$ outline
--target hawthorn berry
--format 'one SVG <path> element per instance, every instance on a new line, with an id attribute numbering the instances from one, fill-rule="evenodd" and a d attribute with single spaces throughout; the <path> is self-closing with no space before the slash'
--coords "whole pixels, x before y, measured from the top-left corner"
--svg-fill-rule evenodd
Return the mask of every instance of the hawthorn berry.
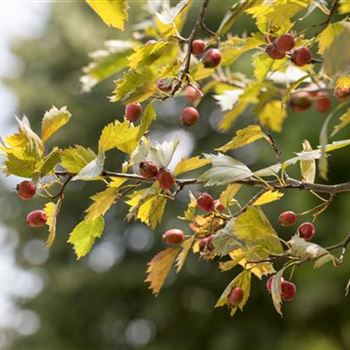
<path id="1" fill-rule="evenodd" d="M 199 241 L 199 248 L 201 252 L 206 251 L 212 251 L 214 248 L 213 243 L 214 235 L 209 235 L 209 236 L 202 238 Z"/>
<path id="2" fill-rule="evenodd" d="M 276 48 L 280 51 L 285 52 L 292 50 L 295 45 L 295 41 L 293 36 L 290 34 L 284 34 L 274 40 L 274 44 Z"/>
<path id="3" fill-rule="evenodd" d="M 142 111 L 142 107 L 140 103 L 134 103 L 127 105 L 125 108 L 125 115 L 126 119 L 132 122 L 136 121 L 141 115 Z"/>
<path id="4" fill-rule="evenodd" d="M 302 66 L 310 63 L 312 59 L 312 55 L 310 50 L 307 47 L 303 46 L 302 46 L 293 51 L 291 58 L 292 62 L 298 66 Z"/>
<path id="5" fill-rule="evenodd" d="M 313 223 L 309 222 L 303 222 L 298 228 L 298 232 L 301 238 L 302 238 L 307 241 L 311 240 L 315 233 L 315 227 Z"/>
<path id="6" fill-rule="evenodd" d="M 228 296 L 228 304 L 233 307 L 237 307 L 242 301 L 244 297 L 244 293 L 243 289 L 239 287 L 234 287 L 236 288 L 233 288 Z"/>
<path id="7" fill-rule="evenodd" d="M 279 59 L 283 59 L 286 55 L 287 54 L 283 51 L 278 50 L 274 43 L 267 45 L 265 51 L 269 57 L 276 60 Z"/>
<path id="8" fill-rule="evenodd" d="M 197 39 L 193 41 L 191 45 L 191 52 L 196 55 L 200 55 L 204 52 L 205 48 L 205 44 L 206 45 L 204 41 L 199 39 Z"/>
<path id="9" fill-rule="evenodd" d="M 170 92 L 172 89 L 172 85 L 173 79 L 171 78 L 161 78 L 157 80 L 157 85 L 158 89 L 164 92 Z"/>
<path id="10" fill-rule="evenodd" d="M 217 211 L 221 212 L 225 210 L 226 209 L 224 205 L 221 203 L 219 199 L 216 199 L 214 202 L 214 206 Z"/>
<path id="11" fill-rule="evenodd" d="M 336 87 L 334 90 L 334 95 L 339 101 L 343 101 L 347 100 L 350 96 L 350 88 L 344 87 Z"/>
<path id="12" fill-rule="evenodd" d="M 292 95 L 291 100 L 290 98 L 289 104 L 293 111 L 297 112 L 301 112 L 306 110 L 312 105 L 312 101 L 308 92 L 300 91 Z"/>
<path id="13" fill-rule="evenodd" d="M 38 228 L 42 226 L 46 223 L 47 219 L 47 217 L 46 213 L 42 210 L 34 210 L 27 215 L 26 220 L 28 225 L 34 228 Z"/>
<path id="14" fill-rule="evenodd" d="M 198 121 L 199 117 L 199 113 L 197 109 L 193 107 L 185 107 L 181 113 L 180 117 L 180 121 L 182 125 L 187 127 L 192 126 Z"/>
<path id="15" fill-rule="evenodd" d="M 171 245 L 179 244 L 184 241 L 184 236 L 185 236 L 183 231 L 179 229 L 177 229 L 173 228 L 175 229 L 170 229 L 165 232 L 162 236 L 163 239 L 165 243 Z"/>
<path id="16" fill-rule="evenodd" d="M 162 169 L 159 170 L 157 175 L 156 177 L 159 183 L 160 187 L 164 190 L 171 190 L 175 183 L 175 180 L 171 173 L 167 170 L 162 168 Z"/>
<path id="17" fill-rule="evenodd" d="M 197 207 L 205 211 L 207 211 L 209 212 L 213 210 L 215 205 L 213 197 L 209 194 L 207 193 L 203 193 L 199 195 L 197 199 Z"/>
<path id="18" fill-rule="evenodd" d="M 297 215 L 292 211 L 284 211 L 286 212 L 282 212 L 279 216 L 278 222 L 281 226 L 286 227 L 291 226 L 295 223 L 297 219 Z"/>
<path id="19" fill-rule="evenodd" d="M 159 169 L 158 165 L 155 163 L 151 161 L 143 161 L 139 163 L 139 167 L 140 173 L 144 178 L 152 178 L 157 176 Z"/>
<path id="20" fill-rule="evenodd" d="M 193 86 L 189 85 L 184 89 L 184 94 L 191 103 L 192 103 L 199 99 L 203 96 L 202 92 L 197 88 Z"/>
<path id="21" fill-rule="evenodd" d="M 18 193 L 18 197 L 23 200 L 29 200 L 33 198 L 36 192 L 36 185 L 35 183 L 31 181 L 25 180 L 18 184 L 16 188 Z"/>
<path id="22" fill-rule="evenodd" d="M 213 48 L 206 51 L 203 57 L 203 64 L 205 68 L 213 68 L 217 67 L 220 63 L 222 56 L 221 51 L 217 49 Z"/>
<path id="23" fill-rule="evenodd" d="M 315 104 L 315 108 L 320 112 L 326 112 L 330 110 L 331 106 L 331 101 L 328 94 L 324 92 L 321 92 L 317 94 Z"/>
<path id="24" fill-rule="evenodd" d="M 295 284 L 289 281 L 282 281 L 281 284 L 281 296 L 282 300 L 287 301 L 291 301 L 294 299 L 296 292 L 296 288 Z"/>

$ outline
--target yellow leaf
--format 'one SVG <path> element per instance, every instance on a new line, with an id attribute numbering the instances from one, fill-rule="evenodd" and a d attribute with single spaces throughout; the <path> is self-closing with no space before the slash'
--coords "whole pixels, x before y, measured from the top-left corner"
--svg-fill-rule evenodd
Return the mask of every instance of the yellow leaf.
<path id="1" fill-rule="evenodd" d="M 345 14 L 350 13 L 350 4 L 348 0 L 340 0 L 339 3 L 339 13 L 341 14 Z"/>
<path id="2" fill-rule="evenodd" d="M 195 236 L 193 236 L 188 239 L 185 240 L 181 245 L 181 250 L 177 256 L 175 266 L 176 264 L 176 269 L 177 273 L 181 270 L 190 251 L 195 240 Z"/>
<path id="3" fill-rule="evenodd" d="M 344 29 L 344 25 L 340 22 L 336 23 L 329 24 L 324 30 L 323 30 L 318 39 L 319 48 L 318 53 L 322 55 L 328 47 L 330 47 L 333 42 L 334 38 L 340 34 Z"/>
<path id="4" fill-rule="evenodd" d="M 99 151 L 105 152 L 114 148 L 116 148 L 130 155 L 137 146 L 139 139 L 139 127 L 135 127 L 128 121 L 121 122 L 116 121 L 107 125 L 103 130 L 99 140 Z"/>
<path id="5" fill-rule="evenodd" d="M 281 131 L 283 122 L 287 115 L 286 112 L 285 108 L 282 104 L 280 100 L 272 100 L 268 102 L 267 102 L 260 112 L 259 111 L 258 117 L 262 125 L 269 127 L 272 131 L 279 132 Z"/>
<path id="6" fill-rule="evenodd" d="M 221 194 L 219 199 L 221 204 L 226 208 L 228 208 L 230 205 L 233 199 L 238 192 L 240 190 L 241 186 L 240 184 L 229 184 L 226 188 Z"/>
<path id="7" fill-rule="evenodd" d="M 195 215 L 195 211 L 197 207 L 197 201 L 195 197 L 190 190 L 189 193 L 190 200 L 187 207 L 186 211 L 185 211 L 183 219 L 190 221 L 193 221 Z"/>
<path id="8" fill-rule="evenodd" d="M 103 21 L 103 22 L 109 26 L 120 29 L 120 30 L 124 30 L 124 24 L 128 17 L 127 8 L 128 8 L 126 0 L 86 0 L 90 6 L 99 16 Z"/>
<path id="9" fill-rule="evenodd" d="M 151 124 L 156 118 L 157 117 L 156 112 L 152 104 L 150 103 L 149 103 L 142 114 L 141 121 L 139 129 L 138 137 L 141 138 L 148 130 Z"/>
<path id="10" fill-rule="evenodd" d="M 276 191 L 273 191 L 269 190 L 259 197 L 253 204 L 255 206 L 261 206 L 269 203 L 280 199 L 284 194 L 280 192 Z"/>
<path id="11" fill-rule="evenodd" d="M 71 117 L 71 113 L 68 111 L 66 106 L 61 108 L 62 109 L 57 109 L 54 105 L 50 110 L 45 113 L 42 122 L 42 127 L 41 136 L 42 140 L 44 143 L 55 133 L 62 127 L 66 124 L 67 124 Z"/>
<path id="12" fill-rule="evenodd" d="M 57 203 L 51 202 L 45 204 L 44 211 L 46 214 L 47 218 L 46 225 L 48 225 L 49 229 L 49 234 L 47 239 L 46 244 L 47 247 L 51 247 L 55 239 L 56 235 L 56 227 L 57 217 L 59 210 L 61 202 L 61 198 Z"/>
<path id="13" fill-rule="evenodd" d="M 209 162 L 212 162 L 208 159 L 203 159 L 198 156 L 187 159 L 184 159 L 179 162 L 176 166 L 175 168 L 174 175 L 177 176 L 179 175 L 193 170 L 204 166 L 211 163 Z"/>
<path id="14" fill-rule="evenodd" d="M 336 126 L 335 124 L 332 134 L 330 135 L 333 136 L 342 129 L 347 126 L 350 122 L 350 107 L 345 113 L 341 115 L 339 119 L 340 123 L 339 122 Z"/>
<path id="15" fill-rule="evenodd" d="M 105 190 L 94 195 L 90 198 L 95 202 L 89 206 L 90 207 L 86 209 L 86 215 L 85 219 L 88 220 L 94 220 L 101 216 L 103 216 L 110 208 L 116 201 L 118 196 L 118 191 L 115 187 L 110 187 Z"/>
<path id="16" fill-rule="evenodd" d="M 36 165 L 36 167 L 35 172 L 41 176 L 45 176 L 53 172 L 55 168 L 55 167 L 59 162 L 61 158 L 61 150 L 56 147 L 54 147 L 50 153 L 39 161 Z"/>
<path id="17" fill-rule="evenodd" d="M 302 181 L 310 183 L 314 183 L 316 174 L 316 163 L 315 159 L 310 159 L 312 160 L 300 160 L 300 168 L 302 177 Z M 312 151 L 312 148 L 310 144 L 307 140 L 304 140 L 303 145 L 303 151 Z"/>
<path id="18" fill-rule="evenodd" d="M 147 272 L 147 276 L 145 282 L 149 283 L 149 287 L 152 291 L 153 294 L 158 295 L 162 287 L 169 272 L 177 254 L 180 248 L 168 248 L 163 250 L 156 255 L 152 259 L 148 264 Z"/>
<path id="19" fill-rule="evenodd" d="M 232 140 L 219 148 L 217 150 L 221 152 L 226 152 L 229 150 L 235 149 L 249 144 L 254 142 L 264 137 L 265 135 L 262 131 L 259 125 L 250 125 L 245 128 L 238 130 Z"/>
<path id="20" fill-rule="evenodd" d="M 163 216 L 165 208 L 167 201 L 166 197 L 161 195 L 157 195 L 159 196 L 154 196 L 148 199 L 140 205 L 138 210 L 137 217 L 142 222 L 146 223 L 150 228 L 154 229 L 160 222 Z"/>
<path id="21" fill-rule="evenodd" d="M 286 58 L 279 60 L 274 60 L 268 56 L 264 51 L 263 53 L 259 53 L 255 55 L 254 54 L 253 60 L 254 70 L 254 74 L 257 79 L 257 80 L 261 82 L 265 80 L 268 74 L 268 73 L 280 70 L 286 66 L 287 58 Z"/>
<path id="22" fill-rule="evenodd" d="M 79 173 L 81 169 L 82 169 L 88 164 L 96 158 L 96 154 L 89 148 L 85 148 L 79 145 L 74 146 L 66 149 L 61 152 L 61 163 L 60 163 L 63 168 L 69 172 L 74 173 Z"/>

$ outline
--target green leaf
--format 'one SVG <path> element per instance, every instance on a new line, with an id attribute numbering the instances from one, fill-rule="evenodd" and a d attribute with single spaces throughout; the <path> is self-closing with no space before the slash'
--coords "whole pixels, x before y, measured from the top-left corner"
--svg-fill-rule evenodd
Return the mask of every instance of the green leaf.
<path id="1" fill-rule="evenodd" d="M 97 157 L 89 163 L 83 168 L 81 169 L 77 175 L 73 177 L 72 181 L 83 180 L 92 180 L 98 178 L 98 176 L 102 173 L 104 165 L 105 157 L 104 153 L 99 153 Z"/>
<path id="2" fill-rule="evenodd" d="M 69 244 L 70 242 L 73 246 L 78 259 L 86 255 L 91 249 L 97 238 L 100 238 L 103 232 L 105 224 L 102 217 L 98 217 L 97 219 L 93 220 L 85 220 L 79 223 L 73 230 L 70 234 L 68 241 Z"/>
<path id="3" fill-rule="evenodd" d="M 126 0 L 86 0 L 92 9 L 96 12 L 106 25 L 123 30 L 124 30 L 124 26 L 125 22 L 128 18 L 128 14 L 127 12 L 128 6 Z"/>
<path id="4" fill-rule="evenodd" d="M 26 177 L 30 178 L 32 177 L 36 167 L 37 162 L 34 160 L 26 160 L 17 158 L 16 156 L 11 153 L 9 153 L 8 155 L 7 153 L 7 158 L 4 163 L 4 171 L 5 173 L 10 175 L 10 174 L 22 177 Z"/>
<path id="5" fill-rule="evenodd" d="M 35 172 L 39 174 L 41 177 L 49 174 L 53 172 L 57 164 L 60 162 L 61 158 L 61 150 L 56 147 L 49 153 L 49 154 L 40 160 L 41 161 L 36 164 L 36 167 Z"/>
<path id="6" fill-rule="evenodd" d="M 85 148 L 79 145 L 74 146 L 66 149 L 61 152 L 61 166 L 69 172 L 74 173 L 79 173 L 81 169 L 82 169 L 88 164 L 96 158 L 96 154 L 89 148 Z"/>
<path id="7" fill-rule="evenodd" d="M 41 137 L 44 144 L 53 134 L 54 134 L 61 128 L 68 123 L 71 117 L 71 113 L 68 111 L 66 105 L 60 109 L 57 109 L 54 105 L 50 110 L 45 113 L 42 122 L 42 126 Z"/>
<path id="8" fill-rule="evenodd" d="M 265 134 L 262 131 L 259 125 L 250 125 L 246 127 L 237 131 L 236 134 L 231 141 L 222 146 L 215 150 L 222 152 L 226 152 L 229 150 L 235 149 L 247 145 L 256 141 L 262 138 L 264 138 Z"/>
<path id="9" fill-rule="evenodd" d="M 237 160 L 233 158 L 219 153 L 218 155 L 206 155 L 206 158 L 211 160 L 212 164 L 212 168 L 203 173 L 200 177 L 200 181 L 204 181 L 206 186 L 221 185 L 237 181 L 246 179 L 252 176 L 253 174 L 249 168 L 244 164 Z"/>

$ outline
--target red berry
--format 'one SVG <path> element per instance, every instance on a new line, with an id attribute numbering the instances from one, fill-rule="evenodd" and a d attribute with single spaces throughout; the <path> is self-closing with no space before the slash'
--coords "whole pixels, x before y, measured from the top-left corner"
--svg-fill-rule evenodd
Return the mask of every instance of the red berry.
<path id="1" fill-rule="evenodd" d="M 224 205 L 221 203 L 219 199 L 216 199 L 214 202 L 214 206 L 217 211 L 221 212 L 225 210 L 226 209 Z"/>
<path id="2" fill-rule="evenodd" d="M 279 50 L 285 52 L 289 51 L 295 46 L 295 42 L 294 37 L 290 34 L 284 34 L 277 38 L 274 42 L 275 47 Z"/>
<path id="3" fill-rule="evenodd" d="M 160 169 L 157 175 L 157 179 L 161 188 L 165 190 L 171 190 L 175 183 L 175 179 L 173 177 L 170 172 L 165 169 Z"/>
<path id="4" fill-rule="evenodd" d="M 317 94 L 315 104 L 315 108 L 320 112 L 326 112 L 330 110 L 331 106 L 331 101 L 328 94 L 324 92 L 321 92 Z"/>
<path id="5" fill-rule="evenodd" d="M 146 45 L 152 45 L 157 43 L 157 41 L 153 39 L 148 40 L 145 44 Z"/>
<path id="6" fill-rule="evenodd" d="M 279 216 L 278 223 L 282 226 L 286 227 L 291 226 L 295 223 L 297 219 L 297 215 L 292 211 L 284 211 L 286 212 L 282 212 Z"/>
<path id="7" fill-rule="evenodd" d="M 336 87 L 334 90 L 334 95 L 338 100 L 343 101 L 347 100 L 350 96 L 350 88 L 344 87 Z"/>
<path id="8" fill-rule="evenodd" d="M 157 176 L 159 169 L 157 164 L 153 162 L 149 161 L 141 161 L 139 165 L 140 174 L 145 178 L 152 178 L 156 176 Z"/>
<path id="9" fill-rule="evenodd" d="M 47 217 L 46 213 L 42 210 L 34 210 L 28 214 L 26 220 L 29 226 L 36 228 L 43 226 L 46 222 L 47 221 Z"/>
<path id="10" fill-rule="evenodd" d="M 184 94 L 188 99 L 191 103 L 192 103 L 199 99 L 203 96 L 202 92 L 197 88 L 193 86 L 189 85 L 184 89 Z"/>
<path id="11" fill-rule="evenodd" d="M 222 56 L 220 50 L 213 48 L 206 51 L 203 57 L 203 63 L 205 68 L 213 68 L 217 67 L 220 63 Z"/>
<path id="12" fill-rule="evenodd" d="M 302 66 L 307 64 L 311 62 L 312 58 L 312 56 L 311 52 L 308 48 L 303 46 L 293 51 L 291 58 L 292 62 L 298 66 Z"/>
<path id="13" fill-rule="evenodd" d="M 201 252 L 206 251 L 210 251 L 214 249 L 213 243 L 214 235 L 211 235 L 200 239 L 199 244 L 199 248 Z"/>
<path id="14" fill-rule="evenodd" d="M 281 51 L 277 49 L 274 43 L 267 45 L 265 51 L 268 55 L 271 58 L 276 60 L 279 59 L 283 59 L 286 55 L 284 51 Z"/>
<path id="15" fill-rule="evenodd" d="M 125 118 L 132 122 L 136 121 L 141 115 L 142 111 L 142 107 L 140 103 L 134 103 L 127 105 L 125 108 Z"/>
<path id="16" fill-rule="evenodd" d="M 228 304 L 233 307 L 237 307 L 242 301 L 244 296 L 244 292 L 242 288 L 238 287 L 234 287 L 236 288 L 233 288 L 228 296 Z"/>
<path id="17" fill-rule="evenodd" d="M 164 92 L 170 92 L 172 90 L 172 86 L 173 80 L 172 78 L 160 78 L 159 80 L 158 78 L 157 85 L 158 89 Z"/>
<path id="18" fill-rule="evenodd" d="M 182 230 L 178 229 L 169 229 L 164 233 L 162 237 L 165 243 L 168 244 L 172 245 L 173 244 L 180 244 L 184 239 L 184 233 Z"/>
<path id="19" fill-rule="evenodd" d="M 298 112 L 304 111 L 308 109 L 312 104 L 312 101 L 308 92 L 305 92 L 301 91 L 292 95 L 289 104 L 293 111 Z"/>
<path id="20" fill-rule="evenodd" d="M 199 40 L 197 39 L 192 42 L 191 48 L 191 52 L 196 55 L 199 55 L 203 53 L 205 48 L 205 42 L 203 40 Z"/>
<path id="21" fill-rule="evenodd" d="M 298 228 L 298 232 L 301 238 L 302 238 L 307 241 L 311 240 L 315 233 L 315 228 L 313 223 L 307 222 L 303 222 Z"/>
<path id="22" fill-rule="evenodd" d="M 18 197 L 23 200 L 29 200 L 33 198 L 36 192 L 36 185 L 35 183 L 31 181 L 26 180 L 24 181 L 23 181 L 17 185 Z"/>
<path id="23" fill-rule="evenodd" d="M 197 199 L 197 207 L 205 211 L 211 211 L 213 210 L 215 205 L 213 197 L 210 194 L 206 193 L 202 193 Z"/>
<path id="24" fill-rule="evenodd" d="M 199 118 L 199 114 L 198 110 L 192 107 L 186 107 L 186 109 L 185 107 L 181 113 L 180 118 L 180 120 L 182 125 L 187 127 L 192 126 L 197 122 Z"/>
<path id="25" fill-rule="evenodd" d="M 287 301 L 291 301 L 294 299 L 296 292 L 296 288 L 295 284 L 289 281 L 282 281 L 281 284 L 281 296 L 282 300 Z"/>
<path id="26" fill-rule="evenodd" d="M 268 279 L 266 283 L 266 287 L 269 293 L 271 293 L 272 285 L 272 281 L 275 275 L 271 275 Z M 283 276 L 281 279 L 281 282 L 284 281 Z"/>

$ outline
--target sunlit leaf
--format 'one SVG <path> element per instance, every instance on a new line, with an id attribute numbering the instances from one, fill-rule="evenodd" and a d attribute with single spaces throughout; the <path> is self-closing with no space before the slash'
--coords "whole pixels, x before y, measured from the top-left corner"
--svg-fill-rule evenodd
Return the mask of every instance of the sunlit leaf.
<path id="1" fill-rule="evenodd" d="M 310 160 L 301 160 L 300 163 L 300 168 L 302 177 L 302 181 L 310 183 L 314 183 L 316 174 L 316 163 L 314 159 Z M 307 140 L 303 140 L 303 151 L 310 151 L 313 149 L 312 148 L 310 144 Z"/>
<path id="2" fill-rule="evenodd" d="M 80 180 L 91 180 L 96 178 L 102 173 L 104 165 L 105 157 L 104 153 L 99 153 L 97 157 L 80 170 L 78 174 L 72 179 L 73 181 Z"/>
<path id="3" fill-rule="evenodd" d="M 191 249 L 195 239 L 195 236 L 192 236 L 184 241 L 181 245 L 181 249 L 179 253 L 176 258 L 176 264 L 175 262 L 177 274 L 179 272 L 180 272 Z"/>
<path id="4" fill-rule="evenodd" d="M 285 108 L 282 104 L 280 100 L 272 100 L 268 102 L 267 102 L 259 113 L 258 115 L 259 121 L 260 119 L 261 124 L 266 126 L 273 131 L 277 132 L 281 132 L 283 122 L 287 115 Z"/>
<path id="5" fill-rule="evenodd" d="M 68 123 L 71 117 L 71 113 L 68 111 L 66 106 L 58 110 L 54 105 L 50 110 L 45 113 L 42 121 L 42 125 L 41 138 L 44 143 L 54 134 L 61 128 Z"/>
<path id="6" fill-rule="evenodd" d="M 74 173 L 79 173 L 79 171 L 96 158 L 96 154 L 90 149 L 79 145 L 74 146 L 66 149 L 61 152 L 61 166 L 69 172 Z"/>
<path id="7" fill-rule="evenodd" d="M 272 202 L 280 199 L 284 194 L 278 191 L 274 191 L 270 190 L 264 193 L 255 201 L 254 201 L 252 205 L 257 206 L 261 206 Z"/>
<path id="8" fill-rule="evenodd" d="M 204 166 L 208 164 L 210 164 L 210 160 L 201 158 L 198 156 L 190 158 L 187 159 L 183 159 L 176 165 L 174 173 L 175 176 L 191 171 Z"/>
<path id="9" fill-rule="evenodd" d="M 48 247 L 52 246 L 56 236 L 56 229 L 57 215 L 58 215 L 61 203 L 61 199 L 60 199 L 56 202 L 58 203 L 50 202 L 45 204 L 44 211 L 47 217 L 46 225 L 49 227 L 49 234 L 47 239 L 46 244 Z"/>
<path id="10" fill-rule="evenodd" d="M 230 206 L 231 202 L 242 186 L 239 184 L 231 184 L 226 187 L 226 189 L 220 194 L 220 198 L 219 199 L 221 204 L 226 208 L 227 208 Z"/>

